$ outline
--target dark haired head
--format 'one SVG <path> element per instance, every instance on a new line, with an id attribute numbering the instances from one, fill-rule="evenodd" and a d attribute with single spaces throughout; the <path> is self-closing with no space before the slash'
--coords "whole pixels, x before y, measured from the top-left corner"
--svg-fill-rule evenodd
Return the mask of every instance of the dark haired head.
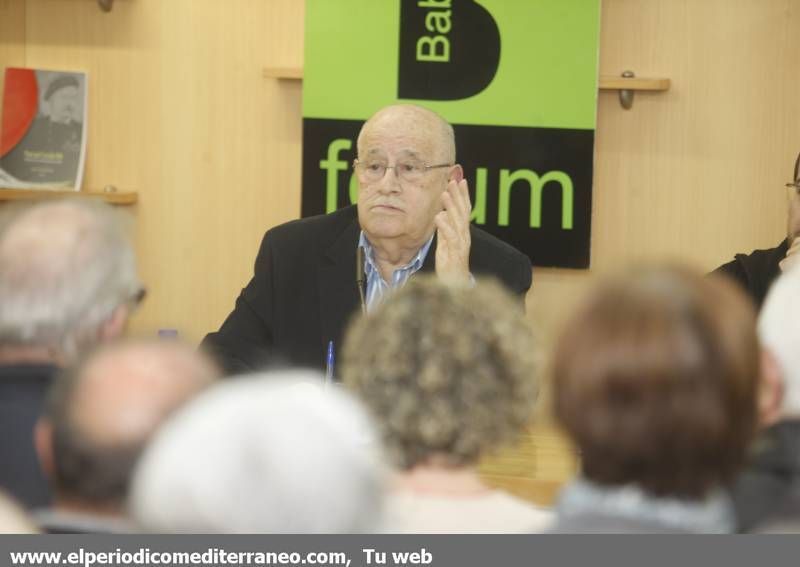
<path id="1" fill-rule="evenodd" d="M 616 278 L 599 287 L 567 325 L 555 352 L 553 377 L 555 413 L 581 452 L 584 477 L 595 483 L 608 486 L 636 485 L 653 495 L 693 499 L 702 497 L 711 489 L 723 486 L 733 478 L 745 458 L 745 451 L 756 426 L 756 388 L 759 369 L 759 353 L 753 308 L 734 284 L 681 269 L 650 269 Z"/>

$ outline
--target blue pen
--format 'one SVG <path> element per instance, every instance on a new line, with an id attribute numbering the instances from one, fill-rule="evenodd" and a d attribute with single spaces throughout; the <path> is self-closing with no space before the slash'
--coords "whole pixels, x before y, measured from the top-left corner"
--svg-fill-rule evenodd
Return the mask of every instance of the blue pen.
<path id="1" fill-rule="evenodd" d="M 327 349 L 326 360 L 325 386 L 332 383 L 334 374 L 335 354 L 334 345 L 334 341 L 329 341 Z"/>

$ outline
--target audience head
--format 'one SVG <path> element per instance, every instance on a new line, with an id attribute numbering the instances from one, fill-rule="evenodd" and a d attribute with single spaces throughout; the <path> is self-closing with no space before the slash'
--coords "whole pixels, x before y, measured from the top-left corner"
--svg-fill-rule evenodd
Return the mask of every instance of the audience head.
<path id="1" fill-rule="evenodd" d="M 446 285 L 435 278 L 418 275 L 371 313 L 355 321 L 348 333 L 344 350 L 343 376 L 346 384 L 355 390 L 375 415 L 391 457 L 401 469 L 410 469 L 418 465 L 435 464 L 457 467 L 474 465 L 484 452 L 514 438 L 531 418 L 536 396 L 534 341 L 518 302 L 493 281 L 473 286 Z"/>
<path id="2" fill-rule="evenodd" d="M 37 444 L 44 467 L 51 478 L 57 506 L 79 510 L 106 513 L 122 513 L 132 470 L 146 443 L 169 414 L 216 379 L 218 371 L 204 356 L 185 345 L 174 341 L 150 342 L 141 341 L 108 345 L 91 354 L 56 380 L 50 392 L 44 415 L 37 428 Z"/>
<path id="3" fill-rule="evenodd" d="M 459 180 L 464 176 L 461 167 L 455 163 L 455 145 L 453 129 L 443 118 L 434 112 L 416 105 L 404 104 L 384 107 L 366 121 L 359 134 L 357 143 L 358 157 L 355 170 L 359 184 L 358 211 L 360 225 L 372 244 L 378 246 L 387 241 L 393 241 L 402 247 L 416 250 L 434 233 L 434 216 L 442 210 L 441 194 L 445 191 L 449 180 Z"/>
<path id="4" fill-rule="evenodd" d="M 654 495 L 693 499 L 702 497 L 710 490 L 731 480 L 744 460 L 746 449 L 756 426 L 756 394 L 759 371 L 759 354 L 753 309 L 734 284 L 680 269 L 648 269 L 613 279 L 600 286 L 569 321 L 555 350 L 553 368 L 555 414 L 580 450 L 584 477 L 597 484 L 611 486 L 634 484 Z"/>
<path id="5" fill-rule="evenodd" d="M 795 267 L 781 275 L 771 287 L 760 313 L 758 323 L 758 334 L 771 364 L 764 370 L 767 375 L 774 372 L 778 386 L 777 407 L 773 419 L 767 421 L 767 425 L 781 418 L 800 419 L 800 268 Z"/>
<path id="6" fill-rule="evenodd" d="M 125 218 L 117 211 L 102 203 L 73 198 L 68 200 L 48 201 L 13 209 L 5 213 L 0 224 L 0 295 L 3 299 L 0 309 L 0 346 L 7 356 L 9 350 L 34 348 L 45 349 L 62 359 L 74 357 L 78 352 L 102 340 L 121 335 L 131 310 L 142 296 L 143 289 L 137 274 L 133 248 L 127 234 Z"/>
<path id="7" fill-rule="evenodd" d="M 372 428 L 361 406 L 341 389 L 322 387 L 322 377 L 310 371 L 283 371 L 233 378 L 207 391 L 174 416 L 161 430 L 143 456 L 135 475 L 130 501 L 131 515 L 145 530 L 158 532 L 249 533 L 348 533 L 369 532 L 378 529 L 383 489 L 379 457 L 370 443 Z"/>

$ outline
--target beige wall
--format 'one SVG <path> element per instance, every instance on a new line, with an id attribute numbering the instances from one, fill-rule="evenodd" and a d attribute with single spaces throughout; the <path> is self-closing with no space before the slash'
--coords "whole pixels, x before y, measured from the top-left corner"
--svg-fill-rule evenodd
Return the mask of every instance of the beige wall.
<path id="1" fill-rule="evenodd" d="M 298 216 L 299 210 L 301 84 L 279 84 L 262 78 L 262 69 L 269 64 L 299 65 L 302 61 L 303 3 L 295 0 L 117 0 L 111 13 L 102 13 L 92 0 L 0 0 L 0 64 L 89 71 L 89 144 L 84 188 L 99 190 L 109 184 L 139 193 L 139 204 L 135 208 L 138 247 L 143 275 L 151 291 L 132 328 L 148 335 L 163 327 L 177 328 L 188 340 L 199 340 L 206 331 L 218 326 L 250 273 L 260 239 L 266 228 Z"/>
<path id="2" fill-rule="evenodd" d="M 301 83 L 262 78 L 263 67 L 302 65 L 303 1 L 295 0 L 117 0 L 112 13 L 101 13 L 93 0 L 0 0 L 0 64 L 87 70 L 90 74 L 90 135 L 85 187 L 98 190 L 108 184 L 139 192 L 137 245 L 151 293 L 133 328 L 148 335 L 160 327 L 174 327 L 192 341 L 220 324 L 249 275 L 263 230 L 300 214 Z M 775 245 L 784 232 L 784 184 L 800 143 L 800 0 L 604 0 L 602 12 L 600 72 L 613 75 L 630 68 L 639 75 L 669 77 L 674 85 L 668 93 L 637 95 L 633 110 L 623 111 L 613 93 L 599 94 L 591 271 L 536 270 L 528 305 L 546 346 L 551 343 L 556 329 L 594 275 L 635 261 L 680 258 L 708 270 L 738 252 Z M 556 436 L 544 429 L 535 444 L 499 461 L 504 465 L 490 473 L 561 480 L 575 465 Z"/>
<path id="3" fill-rule="evenodd" d="M 592 250 L 592 268 L 589 274 L 559 270 L 538 270 L 538 283 L 529 298 L 548 339 L 593 274 L 637 262 L 678 258 L 708 270 L 731 258 L 734 253 L 776 245 L 785 233 L 785 193 L 782 185 L 790 179 L 794 159 L 800 149 L 800 43 L 792 38 L 800 26 L 800 0 L 603 0 L 600 61 L 601 73 L 616 74 L 630 68 L 641 76 L 664 76 L 673 80 L 669 93 L 637 94 L 633 109 L 626 111 L 619 106 L 616 93 L 604 91 L 599 95 L 596 140 Z"/>

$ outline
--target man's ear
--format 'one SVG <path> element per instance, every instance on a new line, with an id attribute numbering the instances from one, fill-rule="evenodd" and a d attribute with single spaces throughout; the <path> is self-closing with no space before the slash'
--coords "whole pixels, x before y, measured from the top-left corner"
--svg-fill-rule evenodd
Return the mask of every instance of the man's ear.
<path id="1" fill-rule="evenodd" d="M 102 325 L 99 330 L 99 334 L 98 338 L 100 342 L 104 342 L 116 339 L 120 337 L 124 334 L 130 314 L 130 311 L 127 305 L 123 304 L 115 308 L 111 315 Z"/>
<path id="2" fill-rule="evenodd" d="M 778 422 L 781 416 L 781 411 L 784 395 L 784 385 L 779 364 L 773 354 L 767 348 L 762 348 L 761 353 L 760 376 L 758 394 L 758 412 L 759 424 L 762 428 L 766 428 Z"/>
<path id="3" fill-rule="evenodd" d="M 464 175 L 462 166 L 460 164 L 456 164 L 451 167 L 449 178 L 449 181 L 454 181 L 459 182 L 464 179 Z"/>
<path id="4" fill-rule="evenodd" d="M 42 469 L 48 478 L 53 479 L 55 474 L 55 458 L 53 450 L 53 430 L 52 423 L 44 417 L 40 417 L 35 426 L 34 431 L 34 446 Z"/>

